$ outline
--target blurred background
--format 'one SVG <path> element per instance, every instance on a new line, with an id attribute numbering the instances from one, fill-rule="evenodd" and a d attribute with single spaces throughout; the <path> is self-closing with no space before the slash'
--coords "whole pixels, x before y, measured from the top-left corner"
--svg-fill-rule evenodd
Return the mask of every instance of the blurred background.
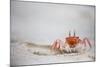
<path id="1" fill-rule="evenodd" d="M 77 36 L 79 36 L 81 38 L 88 37 L 88 38 L 93 40 L 94 38 L 94 33 L 95 17 L 95 10 L 94 6 L 90 6 L 84 5 L 86 6 L 80 5 L 63 4 L 56 4 L 33 2 L 14 1 L 11 1 L 11 40 L 24 41 L 32 42 L 42 44 L 49 44 L 53 42 L 54 40 L 59 39 L 63 40 L 68 36 L 69 32 L 70 31 L 73 37 L 73 32 L 75 31 Z"/>

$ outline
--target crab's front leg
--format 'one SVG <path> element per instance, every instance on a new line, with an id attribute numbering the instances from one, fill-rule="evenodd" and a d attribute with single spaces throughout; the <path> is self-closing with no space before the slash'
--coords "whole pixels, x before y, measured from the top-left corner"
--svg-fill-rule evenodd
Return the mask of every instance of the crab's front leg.
<path id="1" fill-rule="evenodd" d="M 84 46 L 84 47 L 91 48 L 92 46 L 88 38 L 84 38 L 81 42 L 81 44 L 85 45 Z"/>
<path id="2" fill-rule="evenodd" d="M 58 40 L 54 41 L 54 42 L 51 47 L 51 49 L 55 50 L 56 49 L 60 49 L 60 45 L 59 40 Z"/>
<path id="3" fill-rule="evenodd" d="M 78 50 L 83 52 L 84 51 L 88 51 L 92 46 L 88 38 L 84 38 L 83 40 L 80 40 L 79 45 L 76 47 Z"/>
<path id="4" fill-rule="evenodd" d="M 63 42 L 61 40 L 57 39 L 56 42 L 55 40 L 51 47 L 51 51 L 56 54 L 61 53 L 63 53 L 63 49 L 62 48 Z"/>
<path id="5" fill-rule="evenodd" d="M 71 52 L 71 50 L 69 45 L 66 40 L 64 44 L 65 45 L 64 50 L 67 52 Z"/>

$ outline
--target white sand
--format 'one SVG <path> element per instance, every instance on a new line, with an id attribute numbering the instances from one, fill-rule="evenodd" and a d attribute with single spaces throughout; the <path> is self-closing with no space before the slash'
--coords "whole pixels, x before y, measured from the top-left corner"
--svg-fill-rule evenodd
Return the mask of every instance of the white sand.
<path id="1" fill-rule="evenodd" d="M 33 46 L 34 45 L 26 46 L 28 45 L 24 43 L 22 44 L 23 43 L 13 42 L 15 43 L 11 43 L 11 65 L 28 65 L 41 64 L 56 63 L 74 62 L 85 61 L 94 61 L 95 60 L 94 56 L 95 58 L 94 52 L 94 48 L 92 48 L 87 52 L 81 53 L 77 53 L 65 54 L 67 53 L 63 54 L 59 54 L 55 55 L 51 52 L 49 48 L 44 46 L 45 47 Z"/>

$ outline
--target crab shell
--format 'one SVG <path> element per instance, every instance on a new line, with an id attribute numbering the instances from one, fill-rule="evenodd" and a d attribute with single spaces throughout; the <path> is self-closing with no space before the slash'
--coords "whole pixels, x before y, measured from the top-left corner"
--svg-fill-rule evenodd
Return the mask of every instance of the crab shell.
<path id="1" fill-rule="evenodd" d="M 68 43 L 69 47 L 72 48 L 76 47 L 80 41 L 79 37 L 73 36 L 69 36 L 71 37 L 66 37 L 65 39 L 65 43 Z"/>

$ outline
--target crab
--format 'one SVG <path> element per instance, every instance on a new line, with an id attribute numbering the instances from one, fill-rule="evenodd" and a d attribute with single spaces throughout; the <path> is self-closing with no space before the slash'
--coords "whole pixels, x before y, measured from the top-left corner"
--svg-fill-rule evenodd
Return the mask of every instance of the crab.
<path id="1" fill-rule="evenodd" d="M 80 50 L 84 47 L 85 48 L 88 46 L 90 49 L 92 47 L 90 42 L 88 38 L 84 37 L 86 38 L 80 39 L 80 37 L 78 35 L 77 37 L 75 31 L 73 36 L 72 37 L 70 32 L 69 31 L 69 36 L 65 38 L 65 39 L 64 43 L 62 40 L 58 39 L 54 41 L 51 47 L 52 50 L 59 51 L 64 52 L 62 51 L 73 52 L 77 52 L 82 51 Z M 80 48 L 80 46 L 81 46 L 81 47 Z"/>

